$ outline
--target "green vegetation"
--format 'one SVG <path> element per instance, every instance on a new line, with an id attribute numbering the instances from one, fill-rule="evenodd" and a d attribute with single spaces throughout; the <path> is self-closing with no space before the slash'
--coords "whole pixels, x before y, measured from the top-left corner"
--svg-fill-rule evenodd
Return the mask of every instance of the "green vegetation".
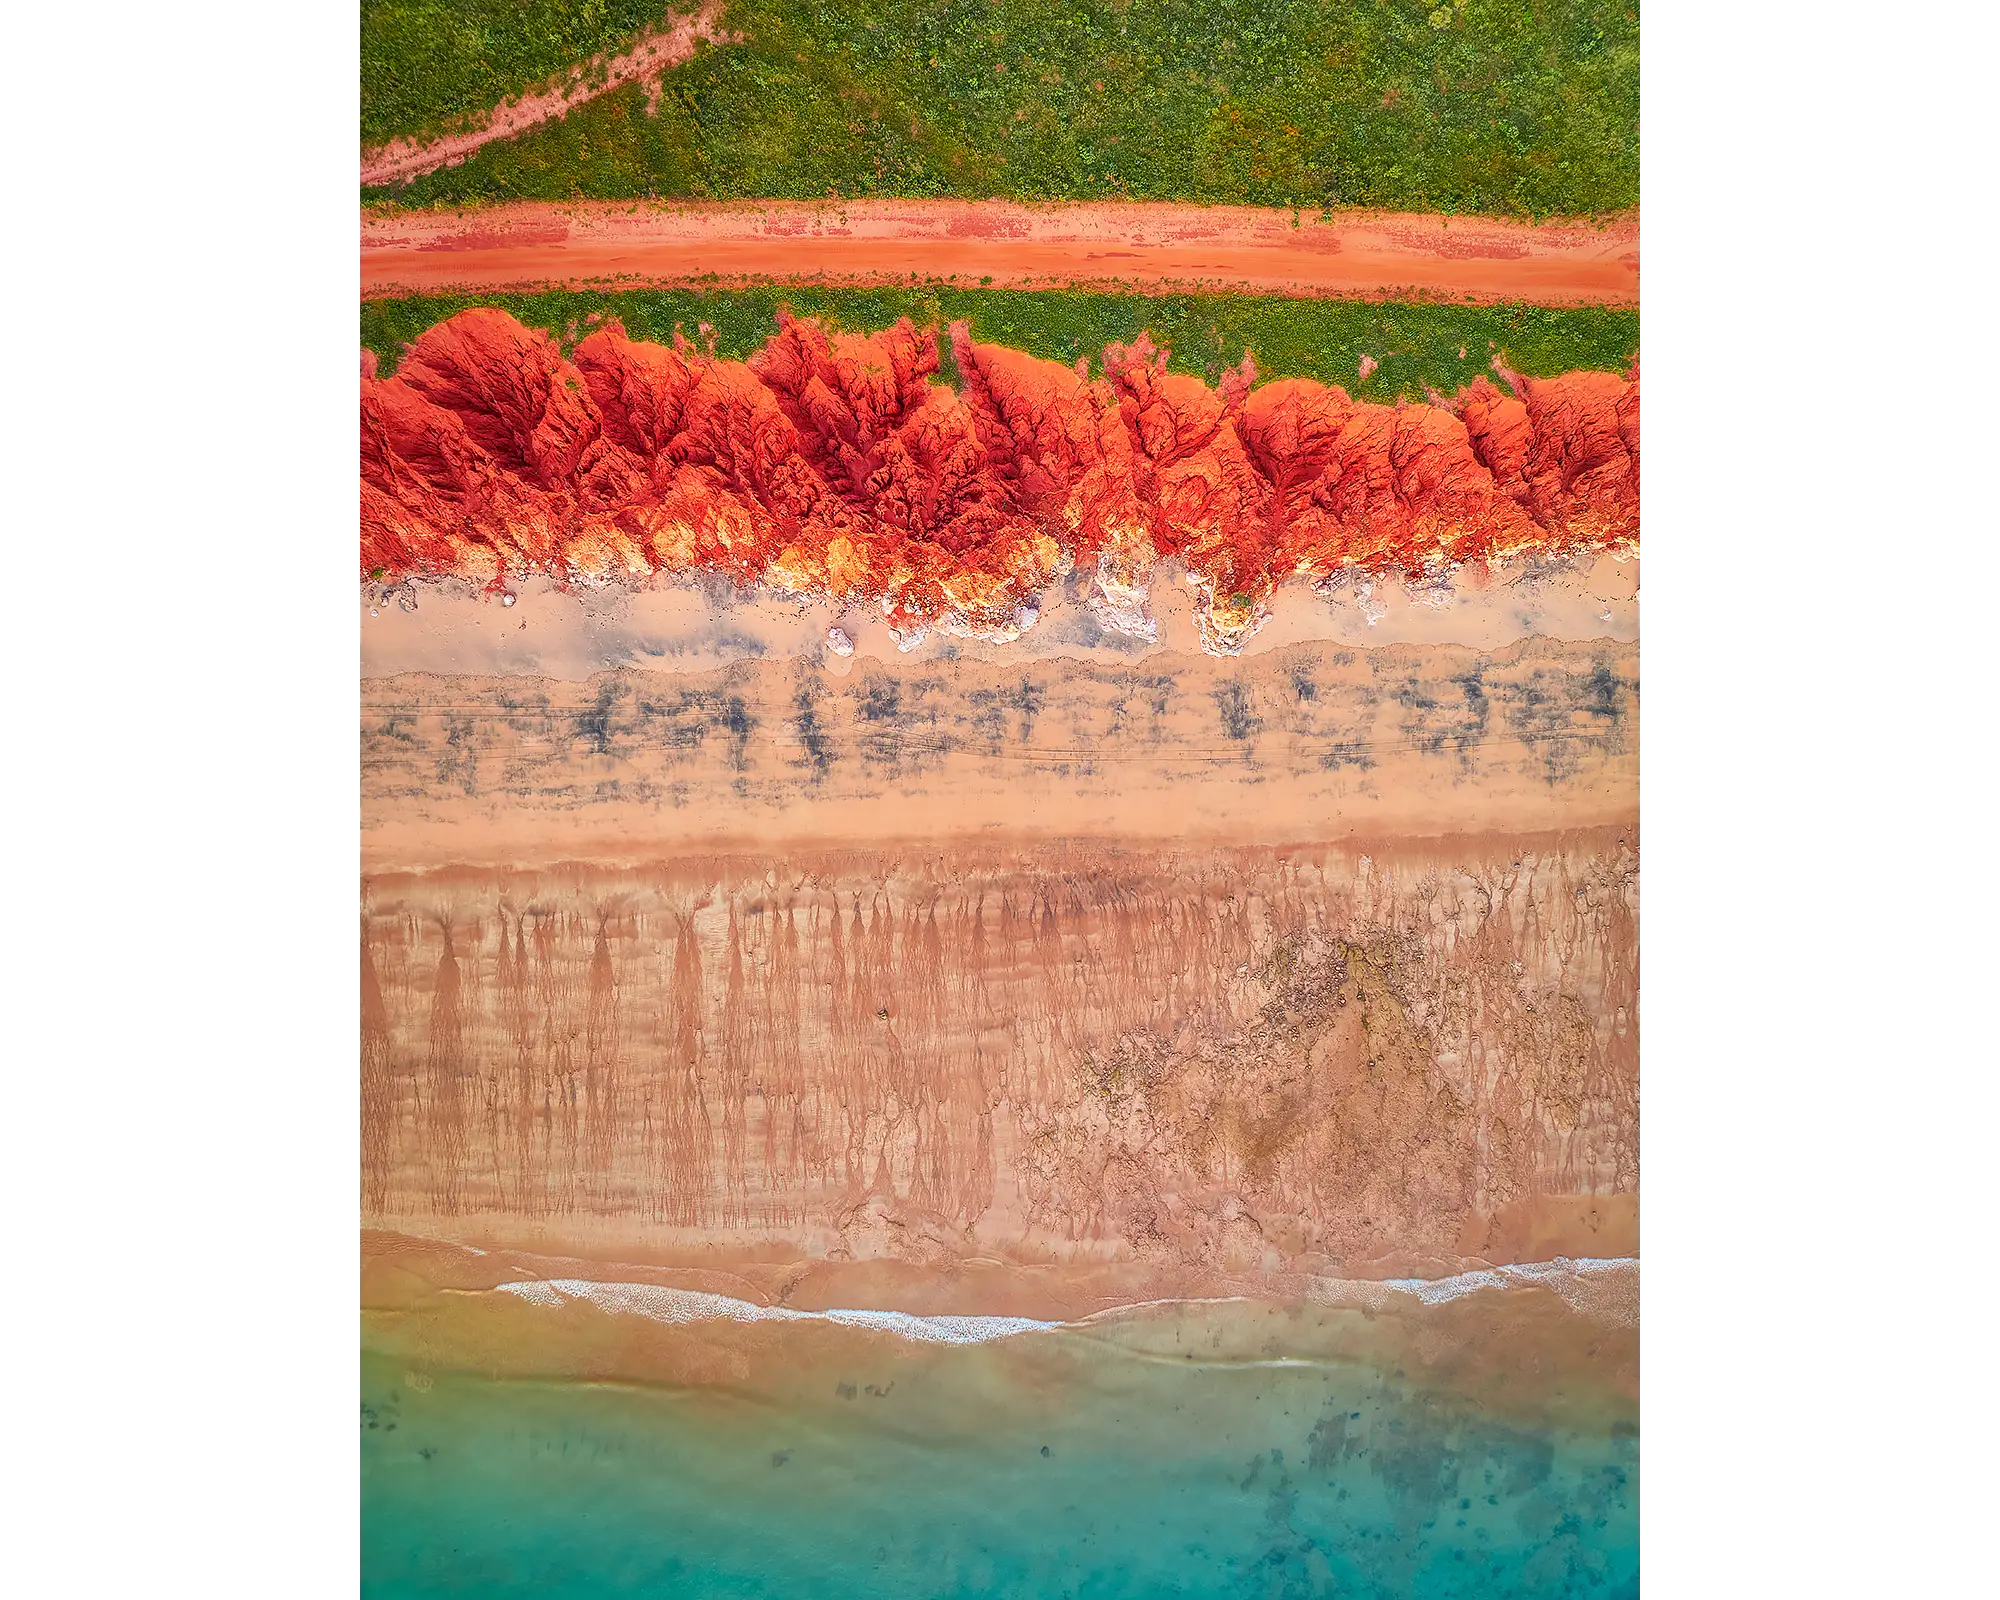
<path id="1" fill-rule="evenodd" d="M 656 116 L 635 84 L 398 190 L 366 191 L 420 205 L 636 197 L 996 196 L 1023 199 L 1125 198 L 1527 215 L 1604 215 L 1639 203 L 1638 0 L 735 0 L 726 20 L 747 42 L 708 50 L 669 74 Z M 513 36 L 572 6 L 541 0 L 513 19 L 490 0 L 370 0 L 364 10 L 364 133 L 495 101 L 490 82 L 513 82 L 543 57 Z M 618 0 L 581 0 L 577 37 L 612 39 L 629 10 Z M 425 18 L 477 18 L 455 33 Z M 465 44 L 477 29 L 489 40 L 482 59 Z"/>
<path id="2" fill-rule="evenodd" d="M 1630 310 L 1380 303 L 1207 293 L 1154 296 L 1125 292 L 964 289 L 934 284 L 877 290 L 776 286 L 766 288 L 591 291 L 405 297 L 361 302 L 361 343 L 376 353 L 383 376 L 392 371 L 404 347 L 428 327 L 472 305 L 495 306 L 573 346 L 593 313 L 619 316 L 632 337 L 670 342 L 676 326 L 726 357 L 743 359 L 774 334 L 780 305 L 852 331 L 874 331 L 907 314 L 921 326 L 966 319 L 976 339 L 1006 344 L 1070 364 L 1083 357 L 1097 367 L 1104 345 L 1148 331 L 1171 351 L 1171 366 L 1213 382 L 1249 350 L 1262 377 L 1308 377 L 1339 384 L 1358 397 L 1378 401 L 1423 398 L 1427 387 L 1450 394 L 1484 371 L 1497 353 L 1516 369 L 1538 377 L 1583 368 L 1623 371 L 1639 350 L 1639 314 Z M 1365 381 L 1356 375 L 1364 353 L 1380 363 Z M 947 342 L 942 343 L 945 377 L 956 377 Z"/>
<path id="3" fill-rule="evenodd" d="M 395 138 L 440 131 L 468 118 L 482 120 L 498 103 L 544 83 L 604 51 L 615 52 L 634 36 L 659 25 L 666 7 L 660 0 L 361 0 L 361 141 L 367 147 Z"/>

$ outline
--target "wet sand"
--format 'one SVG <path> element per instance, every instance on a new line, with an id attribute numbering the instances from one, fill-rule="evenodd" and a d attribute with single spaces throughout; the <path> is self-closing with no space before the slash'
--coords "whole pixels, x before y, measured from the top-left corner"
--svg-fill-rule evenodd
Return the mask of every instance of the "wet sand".
<path id="1" fill-rule="evenodd" d="M 1343 212 L 1326 217 L 1288 210 L 1147 203 L 1020 204 L 1000 201 L 761 202 L 519 205 L 453 212 L 362 212 L 362 295 L 556 286 L 737 285 L 770 281 L 881 284 L 919 279 L 1024 288 L 1095 284 L 1167 291 L 1206 287 L 1275 294 L 1619 306 L 1638 304 L 1639 224 L 1635 215 L 1595 224 L 1521 224 L 1496 219 Z"/>
<path id="2" fill-rule="evenodd" d="M 1283 849 L 1084 843 L 1004 848 L 931 839 L 894 849 L 683 856 L 643 866 L 370 875 L 363 885 L 363 1207 L 372 1227 L 485 1247 L 743 1271 L 757 1261 L 785 1266 L 795 1290 L 808 1262 L 889 1262 L 881 1286 L 902 1300 L 933 1276 L 963 1288 L 967 1266 L 1121 1268 L 1112 1299 L 1194 1293 L 1217 1278 L 1455 1272 L 1463 1260 L 1629 1253 L 1637 1185 L 1637 834 L 1612 829 L 1554 836 Z"/>
<path id="3" fill-rule="evenodd" d="M 842 1402 L 831 1375 L 860 1366 L 914 1390 L 923 1371 L 979 1346 L 997 1366 L 1023 1368 L 1106 1355 L 1179 1362 L 1191 1345 L 1211 1368 L 1253 1367 L 1277 1353 L 1300 1366 L 1330 1360 L 1422 1370 L 1418 1381 L 1433 1398 L 1475 1402 L 1500 1413 L 1576 1424 L 1637 1399 L 1637 1262 L 1604 1262 L 1499 1281 L 1429 1301 L 1399 1283 L 1303 1278 L 1261 1287 L 1289 1292 L 1099 1302 L 1098 1286 L 1043 1296 L 1039 1313 L 920 1312 L 934 1333 L 913 1322 L 814 1315 L 805 1296 L 782 1303 L 790 1315 L 746 1317 L 752 1307 L 688 1285 L 695 1274 L 640 1267 L 620 1284 L 601 1263 L 582 1263 L 591 1277 L 573 1281 L 550 1272 L 564 1264 L 519 1253 L 448 1258 L 444 1247 L 429 1246 L 421 1266 L 408 1240 L 393 1273 L 381 1265 L 382 1239 L 363 1237 L 374 1258 L 362 1294 L 365 1343 L 418 1369 L 728 1389 L 810 1412 Z M 1016 1409 L 1053 1404 L 1063 1384 L 1021 1382 L 1018 1372 L 996 1380 Z"/>
<path id="4" fill-rule="evenodd" d="M 1299 1270 L 1232 1272 L 1211 1265 L 1082 1259 L 1060 1262 L 969 1257 L 939 1269 L 891 1259 L 801 1257 L 766 1239 L 745 1245 L 713 1240 L 682 1251 L 636 1244 L 628 1254 L 560 1255 L 494 1242 L 477 1246 L 369 1227 L 361 1232 L 362 1307 L 383 1320 L 510 1284 L 573 1282 L 686 1291 L 755 1307 L 815 1313 L 849 1310 L 937 1318 L 1029 1319 L 1049 1323 L 1077 1322 L 1145 1304 L 1243 1299 L 1269 1303 L 1351 1304 L 1394 1309 L 1410 1284 L 1492 1278 L 1498 1269 L 1562 1262 L 1626 1263 L 1631 1267 L 1556 1283 L 1557 1299 L 1620 1326 L 1637 1318 L 1638 1196 L 1532 1196 L 1504 1208 L 1501 1216 L 1461 1237 L 1472 1253 L 1430 1258 L 1390 1257 L 1345 1263 L 1338 1278 Z"/>

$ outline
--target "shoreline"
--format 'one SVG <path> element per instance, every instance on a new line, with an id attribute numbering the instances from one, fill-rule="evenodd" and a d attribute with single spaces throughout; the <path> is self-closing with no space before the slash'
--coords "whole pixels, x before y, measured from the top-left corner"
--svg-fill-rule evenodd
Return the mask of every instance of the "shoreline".
<path id="1" fill-rule="evenodd" d="M 390 1302 L 363 1294 L 363 1353 L 420 1393 L 451 1380 L 646 1389 L 732 1410 L 746 1402 L 773 1415 L 847 1420 L 864 1383 L 868 1401 L 896 1400 L 951 1428 L 982 1432 L 1040 1414 L 1057 1418 L 1071 1399 L 1138 1382 L 1286 1382 L 1371 1373 L 1420 1405 L 1469 1406 L 1485 1418 L 1600 1435 L 1638 1425 L 1640 1263 L 1633 1258 L 1487 1272 L 1479 1283 L 1423 1285 L 1376 1280 L 1304 1280 L 1166 1297 L 1014 1310 L 770 1305 L 665 1281 L 658 1269 L 620 1280 L 512 1278 L 511 1287 L 438 1284 Z"/>
<path id="2" fill-rule="evenodd" d="M 794 1241 L 727 1230 L 693 1230 L 678 1249 L 625 1237 L 597 1240 L 515 1219 L 477 1218 L 445 1237 L 435 1216 L 403 1224 L 433 1230 L 425 1235 L 367 1220 L 362 1227 L 362 1305 L 367 1311 L 401 1311 L 435 1293 L 480 1294 L 516 1285 L 558 1283 L 700 1295 L 763 1311 L 1024 1319 L 1049 1326 L 1067 1326 L 1141 1307 L 1235 1302 L 1383 1307 L 1392 1293 L 1424 1304 L 1448 1302 L 1485 1287 L 1525 1286 L 1583 1262 L 1638 1274 L 1639 1196 L 1625 1194 L 1551 1197 L 1466 1231 L 1459 1244 L 1486 1248 L 1448 1257 L 1404 1251 L 1346 1263 L 1325 1259 L 1272 1272 L 1099 1257 L 1055 1260 L 1050 1245 L 926 1264 L 889 1258 L 842 1260 L 803 1255 Z"/>

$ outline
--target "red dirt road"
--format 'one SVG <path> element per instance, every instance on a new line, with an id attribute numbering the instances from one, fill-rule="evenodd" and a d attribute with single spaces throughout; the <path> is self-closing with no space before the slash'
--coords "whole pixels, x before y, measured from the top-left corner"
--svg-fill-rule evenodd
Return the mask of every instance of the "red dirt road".
<path id="1" fill-rule="evenodd" d="M 469 212 L 362 214 L 362 295 L 569 286 L 736 285 L 767 281 L 875 284 L 928 280 L 1015 288 L 1099 284 L 1165 291 L 1210 288 L 1286 295 L 1437 299 L 1569 305 L 1635 306 L 1639 295 L 1639 224 L 1636 215 L 1599 224 L 1543 226 L 1483 219 L 1343 212 L 1330 221 L 1286 210 L 1145 203 L 1026 205 L 997 201 L 768 202 L 510 206 Z"/>

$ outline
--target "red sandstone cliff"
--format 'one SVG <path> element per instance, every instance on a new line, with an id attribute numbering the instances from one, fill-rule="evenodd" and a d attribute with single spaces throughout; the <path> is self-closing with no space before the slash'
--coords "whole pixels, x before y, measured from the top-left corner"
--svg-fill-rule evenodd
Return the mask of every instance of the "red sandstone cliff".
<path id="1" fill-rule="evenodd" d="M 1106 615 L 1131 621 L 1155 559 L 1178 555 L 1205 598 L 1200 620 L 1211 649 L 1233 649 L 1285 576 L 1425 569 L 1510 554 L 1636 547 L 1638 535 L 1638 380 L 1597 372 L 1476 382 L 1453 402 L 1379 406 L 1305 379 L 1256 386 L 1249 360 L 1217 389 L 1170 371 L 1148 338 L 1105 350 L 1102 379 L 950 330 L 963 391 L 936 382 L 937 340 L 906 321 L 867 338 L 792 319 L 746 364 L 630 339 L 611 319 L 564 360 L 554 340 L 493 309 L 474 309 L 427 330 L 387 381 L 362 362 L 361 563 L 363 572 L 497 577 L 530 570 L 601 576 L 701 569 L 790 589 L 879 602 L 901 629 L 941 624 L 1003 635 L 1069 562 L 1092 566 Z"/>

